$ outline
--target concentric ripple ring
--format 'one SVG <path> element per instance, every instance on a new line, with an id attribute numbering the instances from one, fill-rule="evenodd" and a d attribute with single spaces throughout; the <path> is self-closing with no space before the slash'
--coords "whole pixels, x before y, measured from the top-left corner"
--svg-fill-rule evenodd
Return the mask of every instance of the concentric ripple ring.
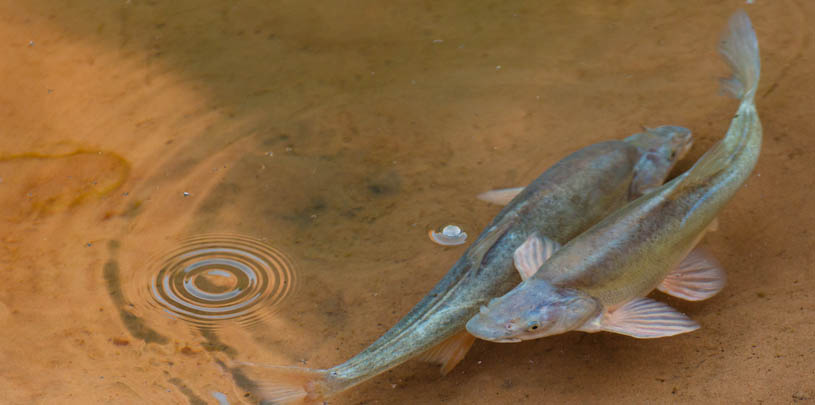
<path id="1" fill-rule="evenodd" d="M 198 236 L 184 241 L 181 246 L 171 252 L 159 263 L 157 272 L 153 276 L 149 285 L 150 294 L 160 308 L 197 326 L 204 327 L 214 327 L 218 321 L 235 320 L 243 324 L 249 325 L 274 312 L 275 308 L 293 291 L 295 284 L 295 274 L 291 259 L 282 252 L 250 237 L 230 234 L 211 234 Z"/>

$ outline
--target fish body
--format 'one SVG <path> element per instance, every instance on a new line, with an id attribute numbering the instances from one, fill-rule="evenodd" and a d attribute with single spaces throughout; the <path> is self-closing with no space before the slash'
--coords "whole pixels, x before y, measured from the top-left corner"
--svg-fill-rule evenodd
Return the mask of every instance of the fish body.
<path id="1" fill-rule="evenodd" d="M 697 324 L 669 307 L 643 297 L 667 281 L 671 282 L 664 291 L 702 300 L 722 288 L 722 274 L 711 259 L 692 251 L 718 214 L 751 174 L 761 149 L 762 129 L 753 101 L 759 77 L 760 66 L 757 41 L 747 15 L 740 11 L 732 17 L 720 48 L 721 52 L 734 71 L 734 78 L 726 84 L 742 101 L 725 137 L 701 157 L 691 169 L 671 181 L 626 205 L 569 242 L 550 256 L 537 260 L 537 271 L 507 294 L 494 300 L 467 323 L 467 330 L 477 337 L 498 342 L 513 342 L 577 330 L 592 332 L 605 330 L 641 338 L 661 337 L 696 330 Z M 672 272 L 680 272 L 679 276 L 671 278 Z"/>

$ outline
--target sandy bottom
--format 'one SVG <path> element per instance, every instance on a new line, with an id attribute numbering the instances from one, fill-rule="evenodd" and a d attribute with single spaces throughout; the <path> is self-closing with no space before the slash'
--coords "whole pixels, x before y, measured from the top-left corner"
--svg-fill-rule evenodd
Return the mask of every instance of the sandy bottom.
<path id="1" fill-rule="evenodd" d="M 326 368 L 353 356 L 399 320 L 441 278 L 465 248 L 433 245 L 425 232 L 454 222 L 474 237 L 500 209 L 473 198 L 484 190 L 524 185 L 550 165 L 577 148 L 636 132 L 643 126 L 680 125 L 693 129 L 697 143 L 678 171 L 686 168 L 724 134 L 737 103 L 718 94 L 716 78 L 728 74 L 716 51 L 719 32 L 734 9 L 745 6 L 755 22 L 764 67 L 757 102 L 765 130 L 763 154 L 751 179 L 720 216 L 720 230 L 703 241 L 728 270 L 728 287 L 712 300 L 693 304 L 658 296 L 702 323 L 699 331 L 673 338 L 644 341 L 615 335 L 574 333 L 518 344 L 477 343 L 462 363 L 443 379 L 436 367 L 413 360 L 330 400 L 332 404 L 413 403 L 761 402 L 782 403 L 815 400 L 815 232 L 813 148 L 815 83 L 812 79 L 815 4 L 803 0 L 745 1 L 543 1 L 535 3 L 493 1 L 425 2 L 326 2 L 93 0 L 0 2 L 0 69 L 4 91 L 0 95 L 0 366 L 0 402 L 17 404 L 160 403 L 249 403 L 253 401 L 217 363 L 227 359 Z M 293 288 L 252 324 L 226 319 L 202 328 L 157 306 L 148 286 L 162 259 L 187 237 L 206 233 L 231 233 L 254 237 L 291 257 Z M 230 278 L 213 272 L 196 285 L 214 291 L 230 288 Z"/>

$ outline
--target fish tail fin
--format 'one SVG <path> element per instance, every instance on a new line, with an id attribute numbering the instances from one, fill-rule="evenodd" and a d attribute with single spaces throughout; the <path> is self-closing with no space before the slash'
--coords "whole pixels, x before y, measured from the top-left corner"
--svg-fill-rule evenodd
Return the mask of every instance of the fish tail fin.
<path id="1" fill-rule="evenodd" d="M 240 375 L 249 382 L 245 388 L 257 397 L 261 403 L 282 404 L 303 404 L 320 403 L 337 391 L 331 388 L 329 371 L 325 370 L 286 366 L 263 365 L 246 362 L 234 362 L 233 375 Z"/>
<path id="2" fill-rule="evenodd" d="M 688 181 L 706 178 L 713 172 L 729 167 L 732 161 L 751 139 L 751 135 L 760 137 L 760 130 L 754 131 L 755 127 L 760 125 L 754 102 L 760 75 L 760 63 L 758 42 L 749 17 L 743 10 L 739 10 L 731 16 L 720 41 L 719 50 L 725 61 L 732 68 L 732 77 L 722 80 L 723 90 L 741 101 L 738 111 L 733 119 L 725 137 L 700 158 L 688 174 Z"/>
<path id="3" fill-rule="evenodd" d="M 723 90 L 739 99 L 744 103 L 753 103 L 759 80 L 760 70 L 759 48 L 757 38 L 748 15 L 742 10 L 738 10 L 731 17 L 719 45 L 719 51 L 733 72 L 730 78 L 722 79 Z"/>

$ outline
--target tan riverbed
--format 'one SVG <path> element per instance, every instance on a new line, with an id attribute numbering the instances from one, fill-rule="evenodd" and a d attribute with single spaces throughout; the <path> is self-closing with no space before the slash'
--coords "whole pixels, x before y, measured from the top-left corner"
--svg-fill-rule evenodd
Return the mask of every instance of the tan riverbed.
<path id="1" fill-rule="evenodd" d="M 280 1 L 9 0 L 0 2 L 0 79 L 0 314 L 0 404 L 254 403 L 254 399 L 218 363 L 227 359 L 320 368 L 336 365 L 359 352 L 399 320 L 446 272 L 465 248 L 432 244 L 426 231 L 457 223 L 473 239 L 500 208 L 474 199 L 483 190 L 524 185 L 566 154 L 594 142 L 627 136 L 644 126 L 681 125 L 694 130 L 695 146 L 677 170 L 685 169 L 725 133 L 737 102 L 719 94 L 716 79 L 728 73 L 715 50 L 719 34 L 733 10 L 745 7 L 756 27 L 764 66 L 756 103 L 765 128 L 763 152 L 753 176 L 720 217 L 720 229 L 702 241 L 728 270 L 728 287 L 710 301 L 688 303 L 654 293 L 700 322 L 701 330 L 677 337 L 645 341 L 604 333 L 574 333 L 517 344 L 476 343 L 463 362 L 444 378 L 435 367 L 414 360 L 330 400 L 330 404 L 433 403 L 467 404 L 641 402 L 791 403 L 815 399 L 815 232 L 815 153 L 812 3 L 805 1 L 603 1 L 310 2 Z M 216 267 L 182 275 L 168 261 L 196 247 L 207 255 L 230 242 L 242 247 L 232 274 Z M 228 303 L 199 310 L 179 308 L 201 297 L 222 297 Z"/>

